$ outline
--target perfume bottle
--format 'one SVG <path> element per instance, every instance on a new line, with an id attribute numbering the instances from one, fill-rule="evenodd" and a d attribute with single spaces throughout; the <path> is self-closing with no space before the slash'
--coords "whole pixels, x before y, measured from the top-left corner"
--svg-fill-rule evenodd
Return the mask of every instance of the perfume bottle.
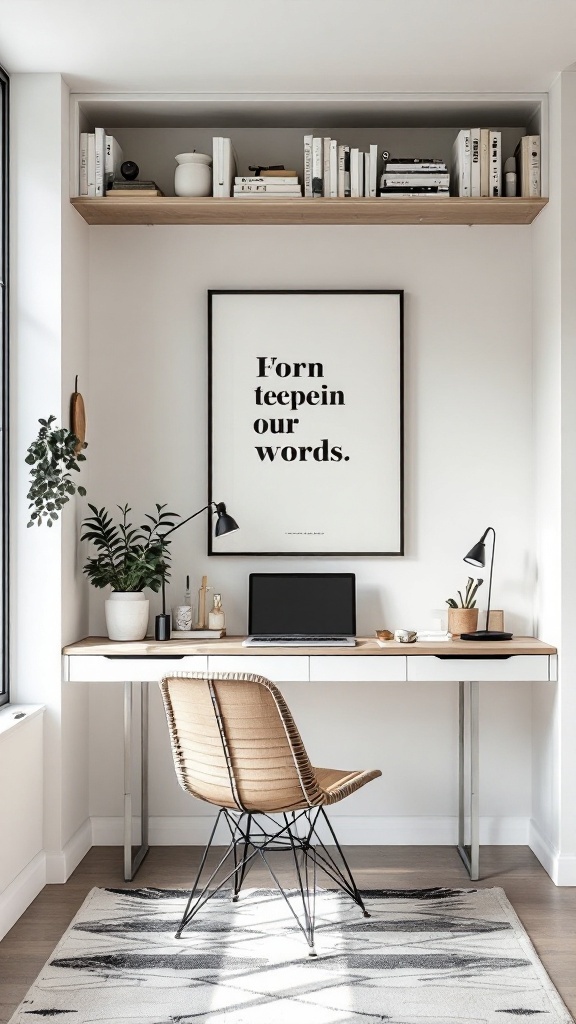
<path id="1" fill-rule="evenodd" d="M 209 613 L 208 620 L 208 629 L 225 629 L 225 615 L 222 606 L 222 599 L 220 594 L 215 593 L 213 597 L 213 606 Z"/>

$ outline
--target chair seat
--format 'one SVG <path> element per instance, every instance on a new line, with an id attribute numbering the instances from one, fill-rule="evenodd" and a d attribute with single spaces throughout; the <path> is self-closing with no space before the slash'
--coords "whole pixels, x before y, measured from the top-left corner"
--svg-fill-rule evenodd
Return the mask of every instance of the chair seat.
<path id="1" fill-rule="evenodd" d="M 326 797 L 325 804 L 331 804 L 336 803 L 350 795 L 374 779 L 382 775 L 381 770 L 374 770 L 346 771 L 335 769 L 313 768 L 319 785 Z"/>

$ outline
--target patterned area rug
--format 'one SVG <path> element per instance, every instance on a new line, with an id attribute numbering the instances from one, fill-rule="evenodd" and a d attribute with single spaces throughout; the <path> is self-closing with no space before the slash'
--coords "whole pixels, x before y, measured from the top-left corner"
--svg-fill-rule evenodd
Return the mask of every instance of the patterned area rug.
<path id="1" fill-rule="evenodd" d="M 434 888 L 421 890 L 380 890 L 363 893 L 372 918 L 366 920 L 356 906 L 338 891 L 320 890 L 317 900 L 316 958 L 309 958 L 305 941 L 278 891 L 265 889 L 246 890 L 235 905 L 224 892 L 211 899 L 179 941 L 173 937 L 187 895 L 180 891 L 151 889 L 93 889 L 10 1023 L 27 1024 L 38 1020 L 109 1024 L 374 1024 L 385 1021 L 395 1024 L 499 1024 L 517 1019 L 566 1024 L 573 1021 L 545 972 L 526 933 L 501 889 L 459 890 Z M 298 895 L 292 894 L 294 908 L 300 910 Z"/>

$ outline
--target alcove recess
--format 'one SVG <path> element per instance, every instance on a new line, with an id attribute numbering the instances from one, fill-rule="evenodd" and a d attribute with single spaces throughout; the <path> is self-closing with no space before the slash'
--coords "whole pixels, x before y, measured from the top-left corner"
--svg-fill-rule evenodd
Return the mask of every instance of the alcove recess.
<path id="1" fill-rule="evenodd" d="M 142 94 L 73 94 L 71 98 L 71 201 L 88 224 L 530 224 L 548 199 L 501 198 L 385 199 L 376 198 L 292 199 L 244 202 L 230 198 L 183 198 L 174 196 L 175 155 L 184 151 L 212 152 L 212 138 L 217 135 L 230 136 L 237 155 L 239 174 L 249 174 L 249 166 L 283 164 L 303 175 L 303 135 L 324 135 L 365 150 L 372 143 L 396 156 L 442 158 L 450 167 L 453 141 L 461 128 L 484 127 L 502 131 L 502 163 L 513 154 L 518 140 L 525 134 L 541 135 L 542 197 L 548 193 L 548 127 L 546 94 L 425 94 L 292 95 L 266 94 L 197 95 Z M 154 180 L 166 196 L 136 200 L 110 197 L 91 199 L 78 196 L 79 132 L 92 131 L 98 125 L 117 138 L 126 159 L 138 162 L 141 178 Z"/>

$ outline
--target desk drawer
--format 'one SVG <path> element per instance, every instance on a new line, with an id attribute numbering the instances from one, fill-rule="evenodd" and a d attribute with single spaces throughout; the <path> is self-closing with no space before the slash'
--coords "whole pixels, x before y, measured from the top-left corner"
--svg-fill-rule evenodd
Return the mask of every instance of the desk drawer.
<path id="1" fill-rule="evenodd" d="M 455 657 L 441 658 L 430 656 L 407 656 L 407 681 L 448 681 L 452 680 L 495 681 L 546 681 L 550 678 L 549 655 L 518 655 L 505 658 L 479 658 L 473 657 L 459 658 Z"/>
<path id="2" fill-rule="evenodd" d="M 157 681 L 172 672 L 188 672 L 207 671 L 207 656 L 188 656 L 170 658 L 145 656 L 141 658 L 132 658 L 128 656 L 109 658 L 102 656 L 69 656 L 69 680 L 73 682 L 137 681 Z"/>
<path id="3" fill-rule="evenodd" d="M 210 672 L 227 672 L 257 674 L 265 677 L 274 682 L 295 681 L 309 681 L 309 660 L 307 656 L 234 656 L 208 656 L 208 667 Z"/>
<path id="4" fill-rule="evenodd" d="M 406 657 L 401 655 L 387 656 L 358 656 L 310 656 L 310 681 L 318 681 L 369 682 L 406 681 Z"/>

